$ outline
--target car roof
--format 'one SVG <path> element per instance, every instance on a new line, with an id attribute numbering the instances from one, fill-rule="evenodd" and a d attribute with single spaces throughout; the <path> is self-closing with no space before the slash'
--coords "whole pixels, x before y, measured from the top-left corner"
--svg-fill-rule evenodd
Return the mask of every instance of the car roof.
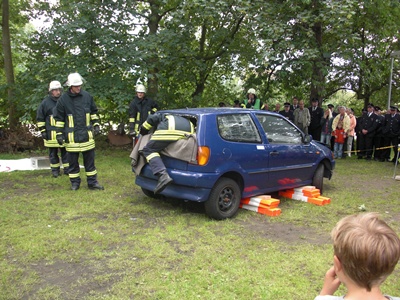
<path id="1" fill-rule="evenodd" d="M 261 110 L 256 110 L 243 108 L 225 107 L 219 108 L 221 107 L 206 107 L 202 108 L 194 108 L 174 109 L 158 111 L 162 113 L 169 112 L 167 113 L 188 114 L 206 115 L 213 114 L 222 114 L 235 112 L 236 113 L 262 113 L 266 114 L 277 115 L 277 113 L 269 111 Z"/>

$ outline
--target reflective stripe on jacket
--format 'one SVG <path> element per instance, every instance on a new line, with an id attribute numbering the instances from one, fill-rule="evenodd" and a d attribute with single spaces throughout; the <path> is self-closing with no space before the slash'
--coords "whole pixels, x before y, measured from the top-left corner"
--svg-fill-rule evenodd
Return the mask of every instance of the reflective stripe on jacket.
<path id="1" fill-rule="evenodd" d="M 98 110 L 92 96 L 87 92 L 82 90 L 77 94 L 73 94 L 68 90 L 61 96 L 56 105 L 54 117 L 56 121 L 57 134 L 64 134 L 64 137 L 66 145 L 66 150 L 70 152 L 83 152 L 95 148 L 95 143 L 92 130 L 94 125 L 99 125 L 99 118 L 97 114 Z"/>

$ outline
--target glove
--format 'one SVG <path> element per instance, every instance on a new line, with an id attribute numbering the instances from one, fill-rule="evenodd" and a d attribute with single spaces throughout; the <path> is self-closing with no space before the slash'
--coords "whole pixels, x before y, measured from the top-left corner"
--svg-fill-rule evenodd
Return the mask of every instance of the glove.
<path id="1" fill-rule="evenodd" d="M 42 131 L 41 134 L 42 139 L 47 140 L 47 135 L 46 131 Z"/>
<path id="2" fill-rule="evenodd" d="M 143 135 L 147 135 L 149 131 L 150 130 L 148 130 L 142 126 L 140 128 L 140 134 Z"/>
<path id="3" fill-rule="evenodd" d="M 62 146 L 64 143 L 64 139 L 62 135 L 63 134 L 60 134 L 56 136 L 56 139 L 59 145 Z"/>
<path id="4" fill-rule="evenodd" d="M 100 129 L 99 125 L 95 125 L 94 128 L 94 134 L 95 136 L 100 134 Z"/>
<path id="5" fill-rule="evenodd" d="M 129 132 L 129 136 L 134 137 L 136 137 L 137 134 L 136 131 L 132 130 L 130 131 Z"/>

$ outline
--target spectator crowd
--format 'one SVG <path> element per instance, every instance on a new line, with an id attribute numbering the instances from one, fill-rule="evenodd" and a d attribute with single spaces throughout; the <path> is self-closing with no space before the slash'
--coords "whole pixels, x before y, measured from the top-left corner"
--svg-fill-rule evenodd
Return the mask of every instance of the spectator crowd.
<path id="1" fill-rule="evenodd" d="M 319 106 L 319 100 L 314 97 L 311 101 L 311 105 L 307 109 L 303 100 L 293 97 L 292 103 L 285 102 L 282 110 L 280 102 L 270 107 L 267 102 L 263 103 L 256 94 L 256 90 L 252 88 L 247 91 L 247 96 L 243 101 L 235 100 L 233 107 L 238 107 L 271 111 L 282 115 L 291 121 L 305 133 L 311 135 L 313 139 L 325 143 L 334 153 L 335 159 L 340 159 L 356 155 L 358 159 L 374 160 L 381 162 L 391 162 L 396 163 L 398 156 L 399 139 L 400 133 L 400 113 L 397 106 L 390 106 L 389 111 L 384 111 L 378 106 L 370 103 L 362 110 L 362 114 L 356 117 L 352 108 L 343 106 L 339 106 L 335 109 L 334 105 L 328 104 L 325 109 Z M 225 106 L 220 103 L 219 106 Z"/>

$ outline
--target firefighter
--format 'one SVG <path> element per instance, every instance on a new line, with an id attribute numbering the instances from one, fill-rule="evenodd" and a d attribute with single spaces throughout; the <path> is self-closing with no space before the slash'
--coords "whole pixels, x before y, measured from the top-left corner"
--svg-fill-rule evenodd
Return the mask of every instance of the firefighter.
<path id="1" fill-rule="evenodd" d="M 68 169 L 69 165 L 68 160 L 68 154 L 63 145 L 59 145 L 56 139 L 56 132 L 55 121 L 53 115 L 53 111 L 56 105 L 57 101 L 60 97 L 62 92 L 62 87 L 59 81 L 51 81 L 49 85 L 49 93 L 47 97 L 43 99 L 37 110 L 37 125 L 41 133 L 41 137 L 43 138 L 44 142 L 44 146 L 48 148 L 51 171 L 53 177 L 57 178 L 61 174 L 60 169 L 60 159 L 58 152 L 60 149 L 61 159 L 65 175 L 68 175 Z"/>
<path id="2" fill-rule="evenodd" d="M 92 96 L 87 92 L 81 89 L 83 82 L 82 78 L 79 73 L 73 73 L 68 76 L 67 84 L 68 89 L 59 99 L 55 108 L 55 113 L 54 117 L 56 121 L 57 135 L 57 140 L 60 145 L 65 145 L 69 158 L 70 165 L 69 172 L 69 176 L 71 184 L 71 189 L 76 191 L 80 188 L 81 178 L 80 179 L 79 154 L 82 153 L 87 180 L 88 188 L 94 190 L 104 190 L 104 187 L 99 184 L 97 180 L 97 172 L 94 161 L 95 157 L 95 146 L 94 135 L 100 134 L 98 110 Z"/>
<path id="3" fill-rule="evenodd" d="M 159 153 L 170 144 L 186 137 L 186 135 L 194 133 L 194 124 L 184 117 L 158 113 L 152 115 L 149 115 L 146 121 L 142 125 L 140 129 L 140 134 L 144 135 L 148 134 L 150 129 L 156 128 L 154 133 L 147 144 L 143 149 L 143 153 L 154 175 L 158 176 L 158 183 L 154 191 L 155 194 L 162 192 L 168 184 L 170 184 L 173 180 L 168 174 L 165 166 L 161 158 Z"/>
<path id="4" fill-rule="evenodd" d="M 157 112 L 158 106 L 156 102 L 150 98 L 145 95 L 146 89 L 144 85 L 140 84 L 136 86 L 136 96 L 132 101 L 129 106 L 129 135 L 135 138 L 140 127 L 146 120 L 149 115 Z"/>

